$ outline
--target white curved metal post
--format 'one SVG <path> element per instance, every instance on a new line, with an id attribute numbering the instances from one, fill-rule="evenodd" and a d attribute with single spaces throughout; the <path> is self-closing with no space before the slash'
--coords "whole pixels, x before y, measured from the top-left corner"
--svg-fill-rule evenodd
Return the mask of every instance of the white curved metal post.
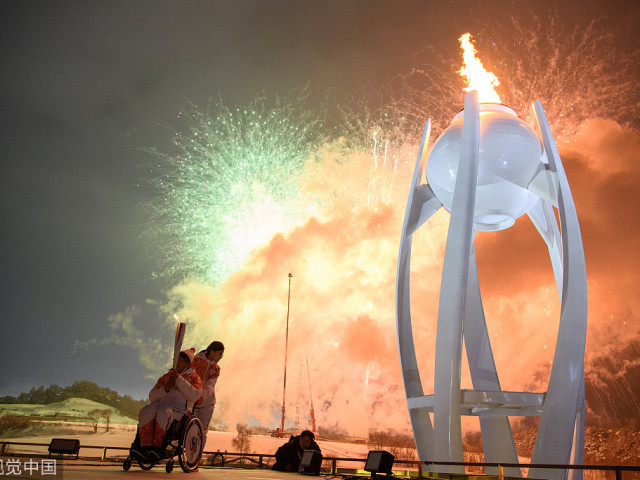
<path id="1" fill-rule="evenodd" d="M 501 389 L 486 325 L 479 284 L 475 252 L 475 248 L 472 243 L 469 264 L 466 303 L 464 317 L 463 335 L 473 387 L 475 391 L 486 391 L 499 392 Z M 481 428 L 482 442 L 484 450 L 484 461 L 488 463 L 519 463 L 510 424 L 506 415 L 479 415 Z M 515 467 L 508 467 L 504 469 L 504 474 L 517 477 L 521 476 L 520 468 Z M 499 472 L 497 467 L 487 467 L 486 475 L 497 475 Z"/>
<path id="2" fill-rule="evenodd" d="M 460 154 L 444 260 L 438 312 L 434 385 L 434 433 L 435 437 L 434 454 L 434 461 L 463 462 L 460 402 L 460 378 L 463 318 L 473 231 L 473 224 L 479 153 L 480 120 L 479 113 L 478 91 L 471 91 L 465 95 L 465 111 Z M 455 466 L 443 469 L 456 473 L 464 473 L 464 467 Z"/>
<path id="3" fill-rule="evenodd" d="M 532 207 L 528 213 L 530 219 L 547 245 L 557 287 L 559 298 L 562 298 L 562 294 L 563 272 L 561 251 L 562 247 L 562 240 L 553 210 L 552 206 L 542 199 L 538 199 L 537 203 Z"/>
<path id="4" fill-rule="evenodd" d="M 421 144 L 410 190 L 400 243 L 399 256 L 396 284 L 396 307 L 397 329 L 400 359 L 404 385 L 407 398 L 409 404 L 410 399 L 422 398 L 424 394 L 418 368 L 412 331 L 410 308 L 410 260 L 413 232 L 438 210 L 441 206 L 428 185 L 420 185 L 423 175 L 430 132 L 430 120 L 426 121 L 423 133 Z M 433 452 L 433 428 L 428 411 L 425 407 L 413 408 L 408 404 L 411 423 L 419 458 L 423 460 L 430 458 Z"/>
<path id="5" fill-rule="evenodd" d="M 584 410 L 583 400 L 584 394 L 584 352 L 586 339 L 587 299 L 586 269 L 583 247 L 576 209 L 571 194 L 567 178 L 545 115 L 540 101 L 534 104 L 535 115 L 542 135 L 545 150 L 551 170 L 557 175 L 558 187 L 558 202 L 562 236 L 563 277 L 560 321 L 554 357 L 544 408 L 532 457 L 532 463 L 566 464 L 570 462 L 574 443 L 574 433 L 576 429 L 576 422 L 580 422 L 579 409 Z M 567 470 L 554 470 L 532 469 L 529 474 L 533 478 L 551 478 L 559 480 L 567 477 Z"/>

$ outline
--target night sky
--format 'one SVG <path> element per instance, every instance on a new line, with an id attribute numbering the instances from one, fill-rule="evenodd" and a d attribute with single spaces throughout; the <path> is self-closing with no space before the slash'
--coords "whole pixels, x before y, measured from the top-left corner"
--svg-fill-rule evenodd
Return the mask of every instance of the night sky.
<path id="1" fill-rule="evenodd" d="M 522 23 L 555 19 L 572 28 L 598 18 L 598 33 L 618 36 L 624 53 L 639 50 L 637 1 L 584 0 L 577 11 L 555 1 L 516 2 L 488 1 L 301 1 L 57 1 L 8 0 L 0 3 L 1 106 L 2 166 L 2 305 L 0 395 L 14 395 L 41 385 L 68 385 L 77 380 L 89 380 L 137 398 L 145 397 L 157 372 L 149 372 L 139 360 L 139 352 L 114 332 L 108 319 L 133 307 L 139 309 L 137 320 L 141 334 L 171 343 L 173 334 L 165 313 L 152 306 L 164 303 L 171 282 L 154 280 L 154 252 L 141 242 L 148 221 L 142 203 L 148 199 L 139 184 L 149 173 L 143 148 L 171 149 L 171 137 L 159 124 L 173 125 L 184 103 L 204 104 L 217 96 L 228 106 L 245 105 L 261 93 L 270 99 L 307 87 L 309 109 L 326 110 L 327 123 L 338 125 L 338 107 L 366 93 L 375 99 L 382 87 L 414 68 L 424 68 L 437 55 L 459 62 L 457 37 L 468 31 L 475 36 L 492 26 L 507 32 L 512 16 Z M 629 213 L 627 225 L 617 231 L 628 241 L 618 249 L 597 236 L 596 217 L 583 219 L 589 269 L 595 274 L 589 295 L 613 277 L 598 274 L 607 269 L 606 255 L 589 256 L 589 250 L 607 250 L 624 276 L 623 290 L 638 281 L 638 272 L 626 272 L 619 258 L 630 257 L 629 268 L 637 263 L 637 213 Z M 617 311 L 625 313 L 630 336 L 638 336 L 637 295 L 626 295 Z M 282 285 L 267 285 L 263 290 L 285 302 L 287 272 L 295 268 L 283 262 Z M 358 325 L 369 325 L 356 311 L 344 334 L 358 343 Z M 637 187 L 630 184 L 625 192 L 608 183 L 609 201 Z M 272 354 L 278 373 L 282 362 L 282 345 L 275 343 Z M 637 146 L 637 130 L 631 129 L 616 131 Z M 393 319 L 380 332 L 394 345 Z M 400 216 L 408 184 L 399 186 Z M 628 193 L 621 208 L 637 203 L 637 197 Z M 618 158 L 639 159 L 631 147 Z M 224 361 L 232 370 L 234 351 L 228 351 Z M 574 192 L 579 203 L 584 184 L 579 181 Z M 569 158 L 569 167 L 578 165 L 582 154 Z M 488 251 L 497 251 L 503 247 L 491 239 Z M 638 179 L 638 167 L 624 164 L 635 172 L 626 179 Z M 400 230 L 390 229 L 389 238 L 400 238 Z M 212 339 L 209 335 L 196 346 L 203 347 Z M 378 107 L 374 99 L 361 109 Z M 234 366 L 234 376 L 242 376 L 242 368 Z M 589 82 L 578 73 L 574 81 Z M 212 330 L 211 336 L 230 330 Z M 238 283 L 224 285 L 225 292 Z M 242 328 L 232 332 L 241 338 Z"/>

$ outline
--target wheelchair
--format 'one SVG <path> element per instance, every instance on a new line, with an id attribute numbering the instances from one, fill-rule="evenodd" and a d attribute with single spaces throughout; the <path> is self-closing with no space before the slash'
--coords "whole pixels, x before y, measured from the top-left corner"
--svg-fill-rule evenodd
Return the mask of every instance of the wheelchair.
<path id="1" fill-rule="evenodd" d="M 134 450 L 139 450 L 139 435 L 137 431 L 135 439 L 130 448 L 130 452 L 123 464 L 123 470 L 128 471 L 131 467 L 135 460 L 142 470 L 149 470 L 166 458 L 166 472 L 171 473 L 174 466 L 174 457 L 177 457 L 182 470 L 187 473 L 197 470 L 202 457 L 204 446 L 204 436 L 202 424 L 194 414 L 185 414 L 182 419 L 173 421 L 168 430 L 161 450 L 162 454 L 160 460 L 156 462 L 135 454 Z"/>

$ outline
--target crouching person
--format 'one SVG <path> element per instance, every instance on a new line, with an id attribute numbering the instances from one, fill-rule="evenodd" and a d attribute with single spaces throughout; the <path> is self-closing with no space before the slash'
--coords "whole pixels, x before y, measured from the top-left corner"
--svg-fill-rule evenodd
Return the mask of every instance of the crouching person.
<path id="1" fill-rule="evenodd" d="M 302 467 L 301 462 L 304 450 L 316 450 L 322 459 L 320 447 L 316 444 L 314 433 L 308 430 L 304 430 L 299 436 L 292 436 L 288 442 L 278 448 L 275 455 L 276 461 L 272 468 L 274 470 L 294 472 L 318 474 L 321 462 L 319 462 L 314 466 L 306 468 Z"/>
<path id="2" fill-rule="evenodd" d="M 137 455 L 154 462 L 158 461 L 163 456 L 161 450 L 167 431 L 173 420 L 180 420 L 185 413 L 191 411 L 195 402 L 199 399 L 202 387 L 200 378 L 190 366 L 195 354 L 194 348 L 180 352 L 176 369 L 169 370 L 166 374 L 159 378 L 154 387 L 149 394 L 149 399 L 152 403 L 143 407 L 139 412 L 139 439 L 140 449 L 135 451 Z"/>

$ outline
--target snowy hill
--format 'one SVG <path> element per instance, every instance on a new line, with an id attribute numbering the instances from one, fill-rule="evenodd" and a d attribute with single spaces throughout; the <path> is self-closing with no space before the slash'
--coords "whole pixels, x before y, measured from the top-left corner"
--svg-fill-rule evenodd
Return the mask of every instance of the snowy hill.
<path id="1" fill-rule="evenodd" d="M 70 398 L 62 401 L 44 405 L 30 404 L 0 404 L 0 416 L 9 415 L 28 416 L 35 420 L 41 417 L 43 421 L 50 420 L 63 420 L 68 422 L 79 421 L 86 421 L 91 411 L 96 409 L 105 410 L 111 410 L 110 424 L 124 424 L 124 425 L 137 424 L 137 421 L 123 415 L 115 408 L 101 403 L 86 399 L 80 398 Z"/>

